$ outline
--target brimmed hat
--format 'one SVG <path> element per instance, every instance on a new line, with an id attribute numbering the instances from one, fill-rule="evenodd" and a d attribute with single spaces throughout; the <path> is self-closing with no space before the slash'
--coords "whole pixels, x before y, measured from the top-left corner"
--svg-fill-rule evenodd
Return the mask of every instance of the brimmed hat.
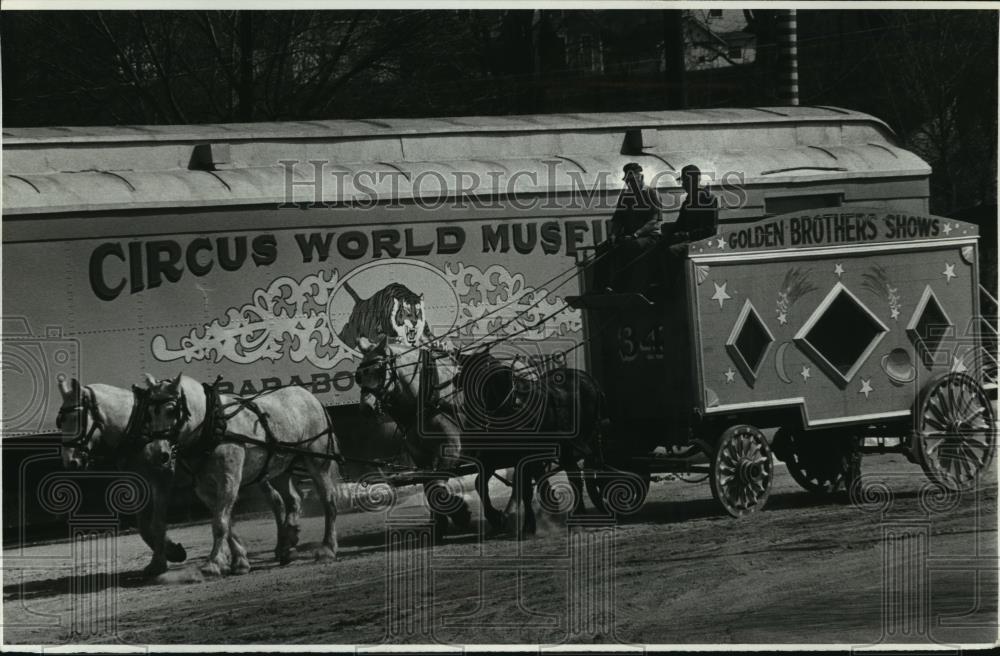
<path id="1" fill-rule="evenodd" d="M 635 162 L 629 162 L 623 167 L 623 171 L 626 177 L 631 173 L 641 173 L 643 169 L 642 169 L 641 165 Z"/>

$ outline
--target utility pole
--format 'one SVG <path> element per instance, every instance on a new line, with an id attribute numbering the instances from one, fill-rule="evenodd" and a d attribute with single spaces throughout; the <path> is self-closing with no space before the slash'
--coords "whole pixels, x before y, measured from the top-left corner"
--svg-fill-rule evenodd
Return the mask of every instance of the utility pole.
<path id="1" fill-rule="evenodd" d="M 779 101 L 790 106 L 799 106 L 797 40 L 797 13 L 795 9 L 790 10 L 779 10 L 777 30 L 779 73 Z"/>
<path id="2" fill-rule="evenodd" d="M 683 10 L 664 10 L 663 15 L 664 24 L 663 41 L 665 64 L 665 81 L 668 92 L 666 102 L 667 109 L 685 109 L 687 105 L 687 100 L 685 74 L 685 51 L 683 21 Z"/>

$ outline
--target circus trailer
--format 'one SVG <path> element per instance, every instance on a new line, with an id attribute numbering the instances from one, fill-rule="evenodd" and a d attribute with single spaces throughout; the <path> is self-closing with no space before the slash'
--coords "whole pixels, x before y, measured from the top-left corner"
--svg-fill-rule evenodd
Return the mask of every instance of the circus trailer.
<path id="1" fill-rule="evenodd" d="M 588 325 L 601 335 L 589 345 L 599 380 L 632 381 L 630 385 L 606 385 L 617 439 L 607 446 L 606 460 L 640 477 L 639 498 L 646 493 L 640 479 L 657 470 L 707 475 L 718 503 L 736 517 L 764 507 L 773 477 L 772 448 L 798 483 L 812 492 L 827 494 L 858 479 L 861 455 L 867 451 L 897 450 L 922 467 L 931 480 L 947 489 L 969 489 L 990 466 L 995 450 L 994 406 L 996 389 L 995 330 L 981 317 L 977 226 L 952 219 L 889 209 L 856 207 L 823 209 L 785 214 L 751 224 L 724 226 L 715 237 L 688 244 L 682 254 L 653 253 L 675 261 L 677 275 L 658 288 L 640 280 L 633 289 L 608 294 L 597 289 L 569 300 L 587 311 Z M 778 429 L 772 440 L 765 437 L 763 429 Z"/>
<path id="2" fill-rule="evenodd" d="M 263 124 L 76 128 L 6 128 L 3 137 L 3 432 L 5 499 L 24 498 L 24 481 L 58 465 L 58 376 L 129 388 L 147 372 L 158 378 L 185 373 L 240 395 L 291 384 L 309 388 L 328 406 L 346 451 L 365 457 L 401 457 L 390 426 L 375 427 L 356 412 L 360 395 L 352 375 L 359 359 L 358 338 L 386 335 L 406 343 L 468 344 L 500 338 L 511 356 L 537 365 L 559 354 L 568 366 L 589 367 L 583 312 L 564 300 L 583 291 L 575 263 L 585 250 L 602 241 L 622 185 L 622 166 L 637 161 L 665 203 L 664 220 L 673 222 L 683 194 L 678 177 L 682 165 L 696 163 L 723 203 L 719 221 L 728 229 L 773 215 L 819 207 L 875 207 L 913 214 L 926 214 L 929 168 L 920 158 L 896 145 L 889 127 L 874 117 L 833 107 L 792 107 L 608 114 L 325 121 Z M 48 454 L 22 475 L 16 463 L 38 456 L 39 449 Z"/>

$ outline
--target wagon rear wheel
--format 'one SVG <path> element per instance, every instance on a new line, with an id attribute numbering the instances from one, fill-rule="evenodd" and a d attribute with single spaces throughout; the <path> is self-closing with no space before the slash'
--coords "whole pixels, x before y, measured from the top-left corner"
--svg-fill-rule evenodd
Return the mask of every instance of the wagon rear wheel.
<path id="1" fill-rule="evenodd" d="M 727 428 L 717 442 L 710 471 L 711 486 L 714 497 L 731 516 L 738 517 L 760 510 L 766 503 L 773 478 L 773 459 L 766 439 L 758 428 L 748 425 L 738 425 Z"/>
<path id="2" fill-rule="evenodd" d="M 952 372 L 934 379 L 922 391 L 915 410 L 915 431 L 913 436 L 912 447 L 917 460 L 929 478 L 950 490 L 959 491 L 972 489 L 976 485 L 979 475 L 989 467 L 995 452 L 996 434 L 992 402 L 984 389 L 973 377 L 965 373 Z"/>
<path id="3" fill-rule="evenodd" d="M 773 445 L 775 455 L 785 463 L 792 478 L 804 489 L 819 496 L 828 497 L 837 491 L 847 481 L 850 464 L 850 450 L 843 437 L 831 435 L 814 435 L 807 437 L 797 430 L 782 427 L 775 435 Z"/>

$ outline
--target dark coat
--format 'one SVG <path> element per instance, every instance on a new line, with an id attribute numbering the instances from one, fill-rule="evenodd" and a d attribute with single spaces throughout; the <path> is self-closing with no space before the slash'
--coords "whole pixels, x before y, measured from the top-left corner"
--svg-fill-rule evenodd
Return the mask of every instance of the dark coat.
<path id="1" fill-rule="evenodd" d="M 639 229 L 649 224 L 652 229 L 661 219 L 661 201 L 655 189 L 644 188 L 640 190 L 638 194 L 633 194 L 630 189 L 626 188 L 619 197 L 616 209 L 611 220 L 611 234 L 616 237 L 635 234 Z"/>
<path id="2" fill-rule="evenodd" d="M 706 189 L 699 189 L 693 200 L 689 194 L 682 203 L 679 214 L 672 233 L 672 241 L 676 242 L 685 241 L 695 241 L 713 236 L 718 233 L 718 214 L 719 200 Z"/>

